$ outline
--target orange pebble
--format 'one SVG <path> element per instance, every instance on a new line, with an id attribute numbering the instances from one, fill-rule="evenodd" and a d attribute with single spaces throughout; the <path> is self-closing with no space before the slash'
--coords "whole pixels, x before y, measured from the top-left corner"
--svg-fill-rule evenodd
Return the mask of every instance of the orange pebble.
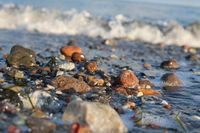
<path id="1" fill-rule="evenodd" d="M 139 89 L 139 92 L 141 92 L 145 95 L 161 95 L 160 92 L 152 89 Z"/>
<path id="2" fill-rule="evenodd" d="M 71 57 L 73 53 L 83 53 L 82 49 L 80 47 L 76 46 L 65 46 L 60 49 L 61 54 L 62 54 L 68 57 L 69 55 Z"/>

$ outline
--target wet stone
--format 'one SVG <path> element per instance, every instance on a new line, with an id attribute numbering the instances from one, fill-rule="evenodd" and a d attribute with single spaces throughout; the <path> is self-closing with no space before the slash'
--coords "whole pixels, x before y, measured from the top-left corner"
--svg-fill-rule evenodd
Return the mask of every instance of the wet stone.
<path id="1" fill-rule="evenodd" d="M 141 79 L 140 78 L 139 83 L 140 88 L 144 88 L 149 89 L 154 87 L 155 85 L 150 81 L 145 79 Z"/>
<path id="2" fill-rule="evenodd" d="M 173 88 L 171 89 L 175 88 L 173 89 L 181 87 L 183 84 L 182 82 L 176 74 L 172 73 L 168 73 L 164 74 L 161 78 L 161 79 L 163 83 L 164 88 L 168 89 Z"/>
<path id="3" fill-rule="evenodd" d="M 166 69 L 178 69 L 180 67 L 178 63 L 175 59 L 169 59 L 171 60 L 163 61 L 160 66 L 160 67 Z"/>
<path id="4" fill-rule="evenodd" d="M 30 49 L 26 48 L 23 47 L 19 45 L 16 45 L 12 47 L 10 53 L 10 54 L 7 59 L 7 61 L 8 65 L 12 66 L 17 67 L 23 66 L 28 67 L 36 66 L 36 62 L 35 58 L 36 56 L 35 52 Z"/>
<path id="5" fill-rule="evenodd" d="M 92 61 L 87 63 L 86 64 L 85 66 L 86 70 L 90 73 L 95 73 L 93 72 L 97 71 L 98 68 L 97 63 L 96 61 Z"/>
<path id="6" fill-rule="evenodd" d="M 26 121 L 27 126 L 31 129 L 31 133 L 51 133 L 55 131 L 56 129 L 56 124 L 47 119 L 40 119 L 32 117 L 29 117 Z"/>
<path id="7" fill-rule="evenodd" d="M 66 57 L 70 57 L 74 54 L 72 53 L 83 53 L 82 49 L 80 47 L 73 45 L 69 46 L 63 46 L 60 50 L 61 54 L 65 55 Z"/>
<path id="8" fill-rule="evenodd" d="M 71 58 L 73 62 L 81 62 L 86 61 L 86 60 L 85 56 L 81 53 L 80 53 L 74 52 L 76 53 L 73 53 Z"/>
<path id="9" fill-rule="evenodd" d="M 92 86 L 104 86 L 104 82 L 105 83 L 103 79 L 92 76 L 88 76 L 87 79 L 88 84 Z"/>
<path id="10" fill-rule="evenodd" d="M 115 110 L 108 105 L 106 105 L 96 102 L 87 102 L 79 100 L 73 100 L 73 101 L 69 103 L 64 113 L 62 118 L 63 120 L 64 121 L 68 123 L 74 123 L 87 124 L 94 133 L 112 133 L 110 132 L 117 133 L 123 133 L 127 132 L 127 129 L 123 123 L 121 119 Z"/>
<path id="11" fill-rule="evenodd" d="M 52 80 L 52 85 L 57 88 L 57 90 L 65 92 L 70 92 L 72 91 L 83 93 L 91 90 L 90 86 L 83 81 L 81 81 L 72 77 L 66 76 L 60 76 L 56 77 L 56 78 Z"/>
<path id="12" fill-rule="evenodd" d="M 138 79 L 132 71 L 128 70 L 123 70 L 119 76 L 119 81 L 120 85 L 124 86 L 125 87 L 133 87 L 139 84 L 139 80 Z"/>

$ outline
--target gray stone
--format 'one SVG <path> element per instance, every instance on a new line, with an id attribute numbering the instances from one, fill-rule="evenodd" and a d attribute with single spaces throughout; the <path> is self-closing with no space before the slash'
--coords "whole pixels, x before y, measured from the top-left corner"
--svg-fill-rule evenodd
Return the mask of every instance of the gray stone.
<path id="1" fill-rule="evenodd" d="M 10 54 L 7 59 L 7 63 L 11 66 L 17 67 L 22 66 L 29 67 L 36 66 L 36 62 L 35 59 L 36 55 L 35 52 L 30 49 L 26 48 L 23 47 L 19 45 L 16 45 L 12 47 L 10 53 Z"/>
<path id="2" fill-rule="evenodd" d="M 64 121 L 71 124 L 72 123 L 74 123 L 87 124 L 94 133 L 123 133 L 127 132 L 127 129 L 122 121 L 120 117 L 115 110 L 108 105 L 100 104 L 102 103 L 93 102 L 89 102 L 78 100 L 73 100 L 73 101 L 69 103 L 63 115 L 63 121 Z"/>

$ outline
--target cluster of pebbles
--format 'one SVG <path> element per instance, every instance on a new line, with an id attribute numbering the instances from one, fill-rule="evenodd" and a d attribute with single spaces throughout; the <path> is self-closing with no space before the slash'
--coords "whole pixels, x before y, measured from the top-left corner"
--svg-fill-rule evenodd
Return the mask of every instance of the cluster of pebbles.
<path id="1" fill-rule="evenodd" d="M 2 58 L 5 63 L 0 69 L 0 124 L 0 132 L 18 133 L 22 132 L 43 133 L 59 132 L 80 133 L 119 133 L 132 132 L 127 123 L 120 117 L 128 112 L 132 114 L 128 119 L 137 126 L 145 128 L 162 128 L 177 131 L 181 131 L 185 130 L 184 124 L 178 124 L 170 119 L 166 119 L 162 117 L 157 118 L 148 114 L 141 115 L 142 111 L 142 107 L 145 103 L 145 97 L 149 97 L 154 103 L 161 105 L 161 108 L 171 111 L 173 106 L 162 98 L 162 90 L 156 88 L 156 86 L 142 71 L 139 73 L 128 67 L 119 68 L 113 73 L 105 71 L 99 67 L 100 65 L 98 61 L 95 57 L 88 60 L 87 54 L 73 41 L 60 48 L 60 52 L 57 56 L 45 57 L 40 57 L 34 50 L 26 48 L 20 45 L 16 45 L 11 48 L 10 53 L 6 55 Z M 167 72 L 160 78 L 162 82 L 162 88 L 168 90 L 175 90 L 182 87 L 184 84 L 176 74 L 176 70 L 181 67 L 177 60 L 173 59 L 168 59 L 160 63 L 160 69 L 163 69 Z M 186 58 L 191 61 L 198 62 L 199 58 L 196 53 L 194 48 L 187 47 L 183 47 L 183 51 L 190 53 Z M 103 41 L 104 46 L 115 47 L 118 43 L 114 40 L 111 39 Z M 151 71 L 154 66 L 148 63 L 144 63 L 143 67 L 147 70 Z M 110 56 L 116 60 L 117 56 Z M 158 119 L 161 122 L 153 122 Z"/>

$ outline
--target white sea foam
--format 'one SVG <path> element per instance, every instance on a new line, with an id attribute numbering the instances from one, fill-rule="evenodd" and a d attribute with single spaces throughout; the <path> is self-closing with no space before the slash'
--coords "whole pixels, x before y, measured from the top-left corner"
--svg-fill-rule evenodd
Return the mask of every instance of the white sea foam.
<path id="1" fill-rule="evenodd" d="M 195 47 L 200 47 L 200 23 L 198 23 L 184 27 L 182 25 L 175 22 L 167 22 L 155 24 L 151 24 L 146 22 L 136 21 L 131 20 L 122 15 L 116 15 L 112 20 L 107 20 L 93 16 L 89 12 L 85 11 L 79 12 L 75 10 L 72 10 L 64 12 L 55 11 L 44 9 L 36 9 L 29 6 L 24 7 L 11 4 L 7 5 L 0 5 L 0 29 L 21 29 L 31 31 L 36 31 L 44 33 L 76 35 L 79 34 L 87 35 L 93 37 L 100 36 L 104 38 L 125 38 L 133 40 L 138 40 L 146 42 L 155 44 L 160 43 L 165 44 L 188 45 Z"/>

